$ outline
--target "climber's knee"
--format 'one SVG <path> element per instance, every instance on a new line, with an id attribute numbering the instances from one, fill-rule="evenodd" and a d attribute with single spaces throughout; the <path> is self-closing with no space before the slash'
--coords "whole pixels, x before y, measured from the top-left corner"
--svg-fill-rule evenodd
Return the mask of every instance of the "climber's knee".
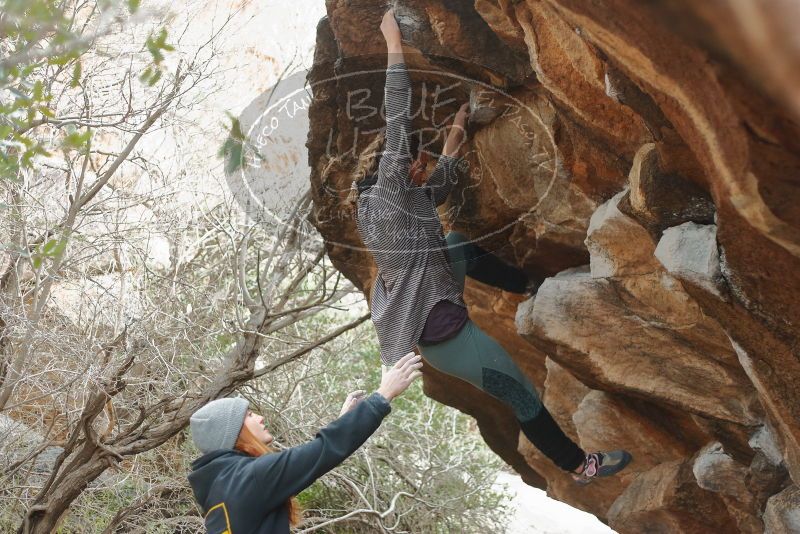
<path id="1" fill-rule="evenodd" d="M 511 407 L 519 421 L 526 421 L 535 418 L 541 410 L 542 405 L 538 395 L 514 378 L 502 372 L 489 368 L 484 367 L 482 371 L 482 380 L 483 390 Z"/>

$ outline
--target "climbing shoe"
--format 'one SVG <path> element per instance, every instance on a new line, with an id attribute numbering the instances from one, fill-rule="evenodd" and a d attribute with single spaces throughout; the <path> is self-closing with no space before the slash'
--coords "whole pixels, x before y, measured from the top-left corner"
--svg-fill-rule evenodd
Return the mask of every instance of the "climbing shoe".
<path id="1" fill-rule="evenodd" d="M 606 477 L 616 474 L 626 467 L 632 459 L 631 454 L 624 450 L 613 450 L 615 451 L 590 453 L 586 455 L 583 466 L 583 470 L 580 474 L 574 473 L 572 475 L 577 484 L 584 485 L 588 484 L 598 477 Z"/>

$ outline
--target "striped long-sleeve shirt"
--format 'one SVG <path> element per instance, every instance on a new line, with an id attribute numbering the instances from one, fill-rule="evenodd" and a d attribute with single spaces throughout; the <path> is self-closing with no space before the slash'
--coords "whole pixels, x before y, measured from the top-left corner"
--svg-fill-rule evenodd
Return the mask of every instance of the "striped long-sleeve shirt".
<path id="1" fill-rule="evenodd" d="M 358 200 L 357 225 L 360 236 L 374 258 L 378 268 L 378 274 L 372 288 L 370 303 L 372 318 L 379 338 L 382 363 L 392 365 L 407 353 L 415 349 L 430 311 L 437 302 L 445 299 L 464 307 L 461 289 L 454 279 L 446 255 L 446 243 L 436 207 L 444 202 L 458 176 L 458 159 L 442 155 L 439 159 L 436 168 L 424 186 L 414 186 L 409 179 L 410 156 L 408 148 L 408 136 L 410 131 L 411 84 L 405 65 L 400 63 L 389 66 L 386 73 L 385 100 L 387 120 L 385 149 L 379 164 L 377 184 L 362 192 Z"/>

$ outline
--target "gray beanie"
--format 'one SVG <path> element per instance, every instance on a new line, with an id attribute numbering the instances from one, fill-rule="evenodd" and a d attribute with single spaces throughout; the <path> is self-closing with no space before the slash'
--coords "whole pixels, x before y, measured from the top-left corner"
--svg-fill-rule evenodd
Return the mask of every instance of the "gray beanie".
<path id="1" fill-rule="evenodd" d="M 233 449 L 248 411 L 249 403 L 245 398 L 222 398 L 210 402 L 195 412 L 190 419 L 191 435 L 196 446 L 203 454 L 220 449 Z"/>

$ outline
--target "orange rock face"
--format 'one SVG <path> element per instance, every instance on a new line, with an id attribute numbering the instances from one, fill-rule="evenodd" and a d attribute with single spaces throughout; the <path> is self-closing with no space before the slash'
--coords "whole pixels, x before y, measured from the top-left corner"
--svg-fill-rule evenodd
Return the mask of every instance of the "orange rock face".
<path id="1" fill-rule="evenodd" d="M 473 3 L 442 0 L 400 0 L 396 6 L 414 87 L 414 127 L 433 154 L 442 148 L 441 128 L 462 102 L 469 100 L 473 109 L 465 155 L 470 174 L 459 182 L 440 213 L 445 226 L 465 233 L 506 261 L 545 281 L 534 295 L 523 298 L 468 280 L 465 296 L 473 319 L 503 344 L 536 386 L 556 421 L 587 450 L 626 447 L 636 458 L 624 475 L 579 489 L 520 435 L 509 409 L 464 382 L 433 371 L 425 375 L 425 393 L 474 416 L 487 443 L 531 484 L 547 488 L 550 495 L 596 514 L 620 532 L 793 532 L 798 524 L 797 485 L 800 480 L 800 201 L 800 15 L 794 2 L 690 2 L 686 0 L 477 0 Z M 361 153 L 383 123 L 384 46 L 378 27 L 383 8 L 377 1 L 327 0 L 328 17 L 319 24 L 316 63 L 309 76 L 312 94 L 309 142 L 314 224 L 324 237 L 333 263 L 368 295 L 376 270 L 370 254 L 363 249 L 344 201 Z"/>

